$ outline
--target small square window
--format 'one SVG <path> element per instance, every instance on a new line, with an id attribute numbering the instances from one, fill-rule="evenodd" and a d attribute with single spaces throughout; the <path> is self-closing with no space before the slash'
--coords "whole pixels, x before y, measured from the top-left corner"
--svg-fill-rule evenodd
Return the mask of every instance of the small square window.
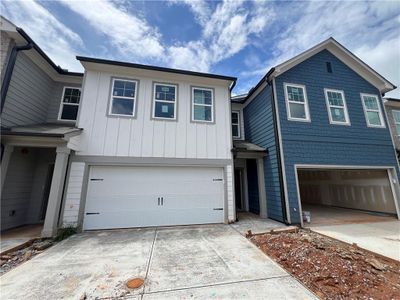
<path id="1" fill-rule="evenodd" d="M 214 122 L 214 99 L 213 90 L 206 88 L 192 87 L 192 121 L 203 122 Z"/>
<path id="2" fill-rule="evenodd" d="M 347 108 L 343 91 L 338 90 L 324 89 L 325 94 L 326 102 L 330 124 L 345 125 L 350 125 L 350 122 L 348 114 Z"/>
<path id="3" fill-rule="evenodd" d="M 397 135 L 400 136 L 400 111 L 394 110 L 393 109 L 392 113 L 394 121 L 396 127 Z"/>
<path id="4" fill-rule="evenodd" d="M 307 98 L 304 86 L 295 84 L 288 84 L 284 84 L 286 104 L 288 117 L 289 120 L 298 121 L 310 121 L 309 111 L 308 106 Z"/>
<path id="5" fill-rule="evenodd" d="M 134 116 L 135 113 L 136 97 L 137 81 L 113 78 L 112 83 L 112 89 L 110 99 L 111 102 L 110 107 L 110 112 L 109 110 L 110 115 L 123 116 Z"/>
<path id="6" fill-rule="evenodd" d="M 232 136 L 235 138 L 240 138 L 240 121 L 239 123 L 240 117 L 240 113 L 237 111 L 233 111 L 232 114 Z"/>
<path id="7" fill-rule="evenodd" d="M 177 85 L 156 83 L 154 84 L 153 107 L 153 118 L 158 119 L 172 119 L 172 120 L 176 119 L 176 110 L 175 108 L 177 100 Z"/>
<path id="8" fill-rule="evenodd" d="M 363 102 L 363 107 L 368 127 L 378 127 L 383 128 L 386 126 L 385 125 L 382 112 L 379 103 L 379 99 L 377 95 L 361 94 L 362 104 Z"/>
<path id="9" fill-rule="evenodd" d="M 68 87 L 64 87 L 62 99 L 60 108 L 59 117 L 58 119 L 64 121 L 76 121 L 78 113 L 80 100 L 81 91 L 80 88 Z"/>

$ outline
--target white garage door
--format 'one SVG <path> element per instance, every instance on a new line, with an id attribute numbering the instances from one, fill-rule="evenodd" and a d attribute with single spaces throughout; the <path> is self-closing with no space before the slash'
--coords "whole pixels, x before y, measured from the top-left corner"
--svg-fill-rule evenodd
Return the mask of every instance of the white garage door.
<path id="1" fill-rule="evenodd" d="M 222 223 L 224 219 L 223 203 L 224 195 L 223 168 L 185 167 L 131 167 L 109 166 L 93 166 L 90 171 L 83 229 L 98 229 L 177 225 L 213 223 Z"/>

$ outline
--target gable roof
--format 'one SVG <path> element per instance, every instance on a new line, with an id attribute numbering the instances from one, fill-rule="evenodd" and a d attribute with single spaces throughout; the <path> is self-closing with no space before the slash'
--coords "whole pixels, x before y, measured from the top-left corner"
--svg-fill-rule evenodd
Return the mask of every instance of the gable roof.
<path id="1" fill-rule="evenodd" d="M 269 81 L 273 78 L 278 76 L 292 68 L 316 54 L 324 50 L 328 50 L 350 68 L 374 86 L 383 94 L 389 91 L 396 89 L 396 86 L 382 76 L 373 69 L 354 54 L 334 39 L 331 37 L 322 42 L 294 57 L 270 69 L 267 73 L 253 89 L 249 93 L 245 101 L 247 101 L 258 89 L 264 81 Z"/>

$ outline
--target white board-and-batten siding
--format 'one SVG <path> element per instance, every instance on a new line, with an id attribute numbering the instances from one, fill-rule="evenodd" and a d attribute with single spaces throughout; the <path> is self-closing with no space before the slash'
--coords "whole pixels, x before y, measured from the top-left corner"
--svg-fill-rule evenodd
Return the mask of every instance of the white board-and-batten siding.
<path id="1" fill-rule="evenodd" d="M 81 162 L 72 162 L 70 168 L 65 199 L 65 204 L 63 214 L 62 227 L 74 227 L 78 226 L 78 221 L 79 211 L 81 203 L 82 191 L 84 176 L 85 167 L 85 163 Z"/>
<path id="2" fill-rule="evenodd" d="M 75 154 L 80 155 L 142 157 L 216 159 L 231 159 L 231 134 L 229 94 L 228 83 L 223 81 L 207 79 L 204 85 L 204 78 L 195 79 L 191 81 L 185 81 L 185 75 L 165 74 L 154 72 L 158 76 L 152 77 L 138 76 L 133 70 L 131 74 L 120 74 L 90 70 L 86 70 L 85 83 L 77 126 L 84 129 L 79 138 L 80 150 Z M 117 117 L 108 115 L 112 78 L 118 78 L 138 80 L 136 107 L 136 115 L 132 117 Z M 178 85 L 178 93 L 176 107 L 176 120 L 152 120 L 153 82 L 169 83 Z M 211 88 L 214 90 L 214 123 L 205 123 L 191 122 L 191 86 Z M 210 85 L 210 82 L 217 82 L 221 85 Z"/>

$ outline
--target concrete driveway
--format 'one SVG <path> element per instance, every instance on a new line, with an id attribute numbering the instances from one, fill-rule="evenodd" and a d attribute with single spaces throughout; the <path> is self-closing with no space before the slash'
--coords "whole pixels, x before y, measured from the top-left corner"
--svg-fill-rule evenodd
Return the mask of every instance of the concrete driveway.
<path id="1" fill-rule="evenodd" d="M 378 222 L 366 223 L 361 223 L 330 225 L 310 227 L 313 231 L 351 244 L 355 243 L 360 247 L 379 254 L 396 260 L 400 260 L 400 221 L 395 221 Z"/>
<path id="2" fill-rule="evenodd" d="M 0 279 L 1 299 L 83 299 L 84 294 L 87 299 L 117 297 L 121 296 L 131 299 L 196 299 L 247 298 L 260 299 L 317 299 L 310 292 L 229 225 L 210 225 L 183 227 L 123 230 L 88 232 L 71 237 L 4 275 Z M 145 285 L 138 290 L 130 291 L 125 287 L 126 280 L 135 277 L 145 278 Z"/>

